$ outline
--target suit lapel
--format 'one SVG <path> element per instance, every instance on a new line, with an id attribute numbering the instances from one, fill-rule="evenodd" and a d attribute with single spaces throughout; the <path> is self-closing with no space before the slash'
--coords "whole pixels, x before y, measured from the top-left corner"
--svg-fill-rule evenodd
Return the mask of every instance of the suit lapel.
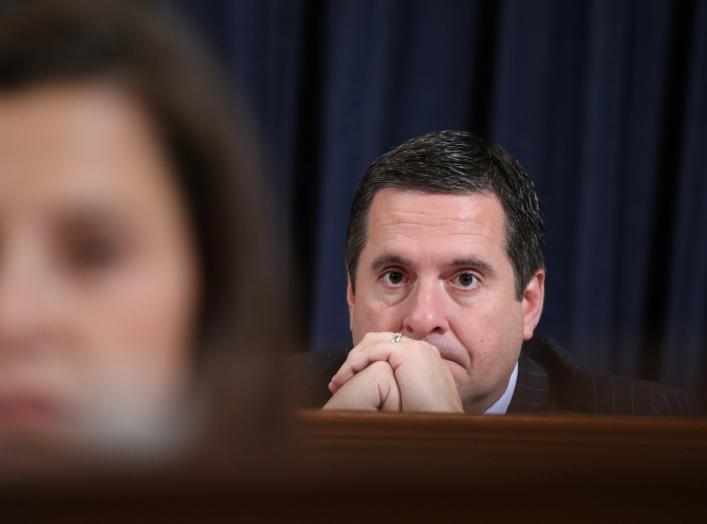
<path id="1" fill-rule="evenodd" d="M 552 410 L 557 409 L 552 399 L 549 378 L 547 374 L 542 367 L 522 352 L 519 361 L 518 376 L 514 393 L 508 409 L 508 413 L 528 413 Z"/>

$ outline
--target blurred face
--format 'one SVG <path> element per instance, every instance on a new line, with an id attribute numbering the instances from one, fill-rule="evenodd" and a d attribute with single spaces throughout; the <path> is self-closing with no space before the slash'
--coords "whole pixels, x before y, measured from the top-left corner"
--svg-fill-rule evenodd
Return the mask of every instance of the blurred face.
<path id="1" fill-rule="evenodd" d="M 355 294 L 349 281 L 348 296 L 351 328 L 355 345 L 368 332 L 386 331 L 397 332 L 414 339 L 424 340 L 437 347 L 452 373 L 467 411 L 483 411 L 492 405 L 506 389 L 510 375 L 518 358 L 523 340 L 531 337 L 542 310 L 544 273 L 540 270 L 529 284 L 521 301 L 516 296 L 514 273 L 505 248 L 505 216 L 497 196 L 488 193 L 455 195 L 435 194 L 385 188 L 375 195 L 369 213 L 366 245 L 361 253 L 357 269 Z"/>
<path id="2" fill-rule="evenodd" d="M 130 431 L 129 424 L 143 424 L 175 399 L 187 377 L 199 287 L 197 263 L 184 205 L 174 184 L 169 163 L 146 116 L 129 97 L 114 87 L 90 85 L 44 86 L 13 94 L 0 94 L 0 438 L 20 434 L 63 434 L 77 429 Z"/>

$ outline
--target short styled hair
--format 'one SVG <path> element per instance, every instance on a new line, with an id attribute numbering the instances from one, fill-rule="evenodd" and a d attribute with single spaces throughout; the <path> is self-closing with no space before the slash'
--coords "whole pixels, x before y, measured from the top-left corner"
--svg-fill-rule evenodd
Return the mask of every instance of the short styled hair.
<path id="1" fill-rule="evenodd" d="M 356 191 L 349 218 L 346 247 L 346 263 L 353 290 L 359 258 L 367 240 L 368 213 L 376 192 L 388 188 L 443 194 L 491 193 L 499 199 L 505 214 L 505 248 L 514 271 L 517 299 L 521 299 L 525 288 L 537 270 L 545 267 L 542 249 L 544 228 L 538 197 L 532 180 L 513 157 L 501 147 L 489 143 L 472 133 L 460 131 L 439 131 L 414 138 L 381 156 L 369 167 Z"/>

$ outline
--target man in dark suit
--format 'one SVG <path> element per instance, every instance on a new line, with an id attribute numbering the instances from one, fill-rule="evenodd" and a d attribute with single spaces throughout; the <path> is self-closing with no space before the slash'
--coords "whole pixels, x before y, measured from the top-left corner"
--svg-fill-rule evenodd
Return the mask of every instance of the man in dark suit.
<path id="1" fill-rule="evenodd" d="M 341 359 L 331 359 L 311 377 L 332 377 L 327 387 L 331 394 L 324 409 L 492 413 L 558 411 L 616 414 L 688 416 L 702 413 L 700 403 L 689 394 L 648 382 L 600 375 L 582 370 L 557 346 L 548 339 L 529 344 L 542 312 L 544 297 L 543 220 L 532 181 L 508 152 L 469 133 L 444 131 L 413 139 L 377 159 L 368 169 L 356 193 L 349 221 L 346 252 L 348 276 L 347 297 L 354 348 Z"/>

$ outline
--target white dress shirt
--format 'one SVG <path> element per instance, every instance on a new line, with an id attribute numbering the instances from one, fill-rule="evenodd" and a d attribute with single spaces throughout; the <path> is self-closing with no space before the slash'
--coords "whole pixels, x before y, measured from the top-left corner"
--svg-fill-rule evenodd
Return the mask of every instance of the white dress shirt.
<path id="1" fill-rule="evenodd" d="M 502 396 L 489 408 L 486 410 L 485 414 L 499 415 L 506 414 L 508 408 L 515 390 L 518 372 L 518 364 L 517 362 L 511 375 L 506 389 Z"/>

